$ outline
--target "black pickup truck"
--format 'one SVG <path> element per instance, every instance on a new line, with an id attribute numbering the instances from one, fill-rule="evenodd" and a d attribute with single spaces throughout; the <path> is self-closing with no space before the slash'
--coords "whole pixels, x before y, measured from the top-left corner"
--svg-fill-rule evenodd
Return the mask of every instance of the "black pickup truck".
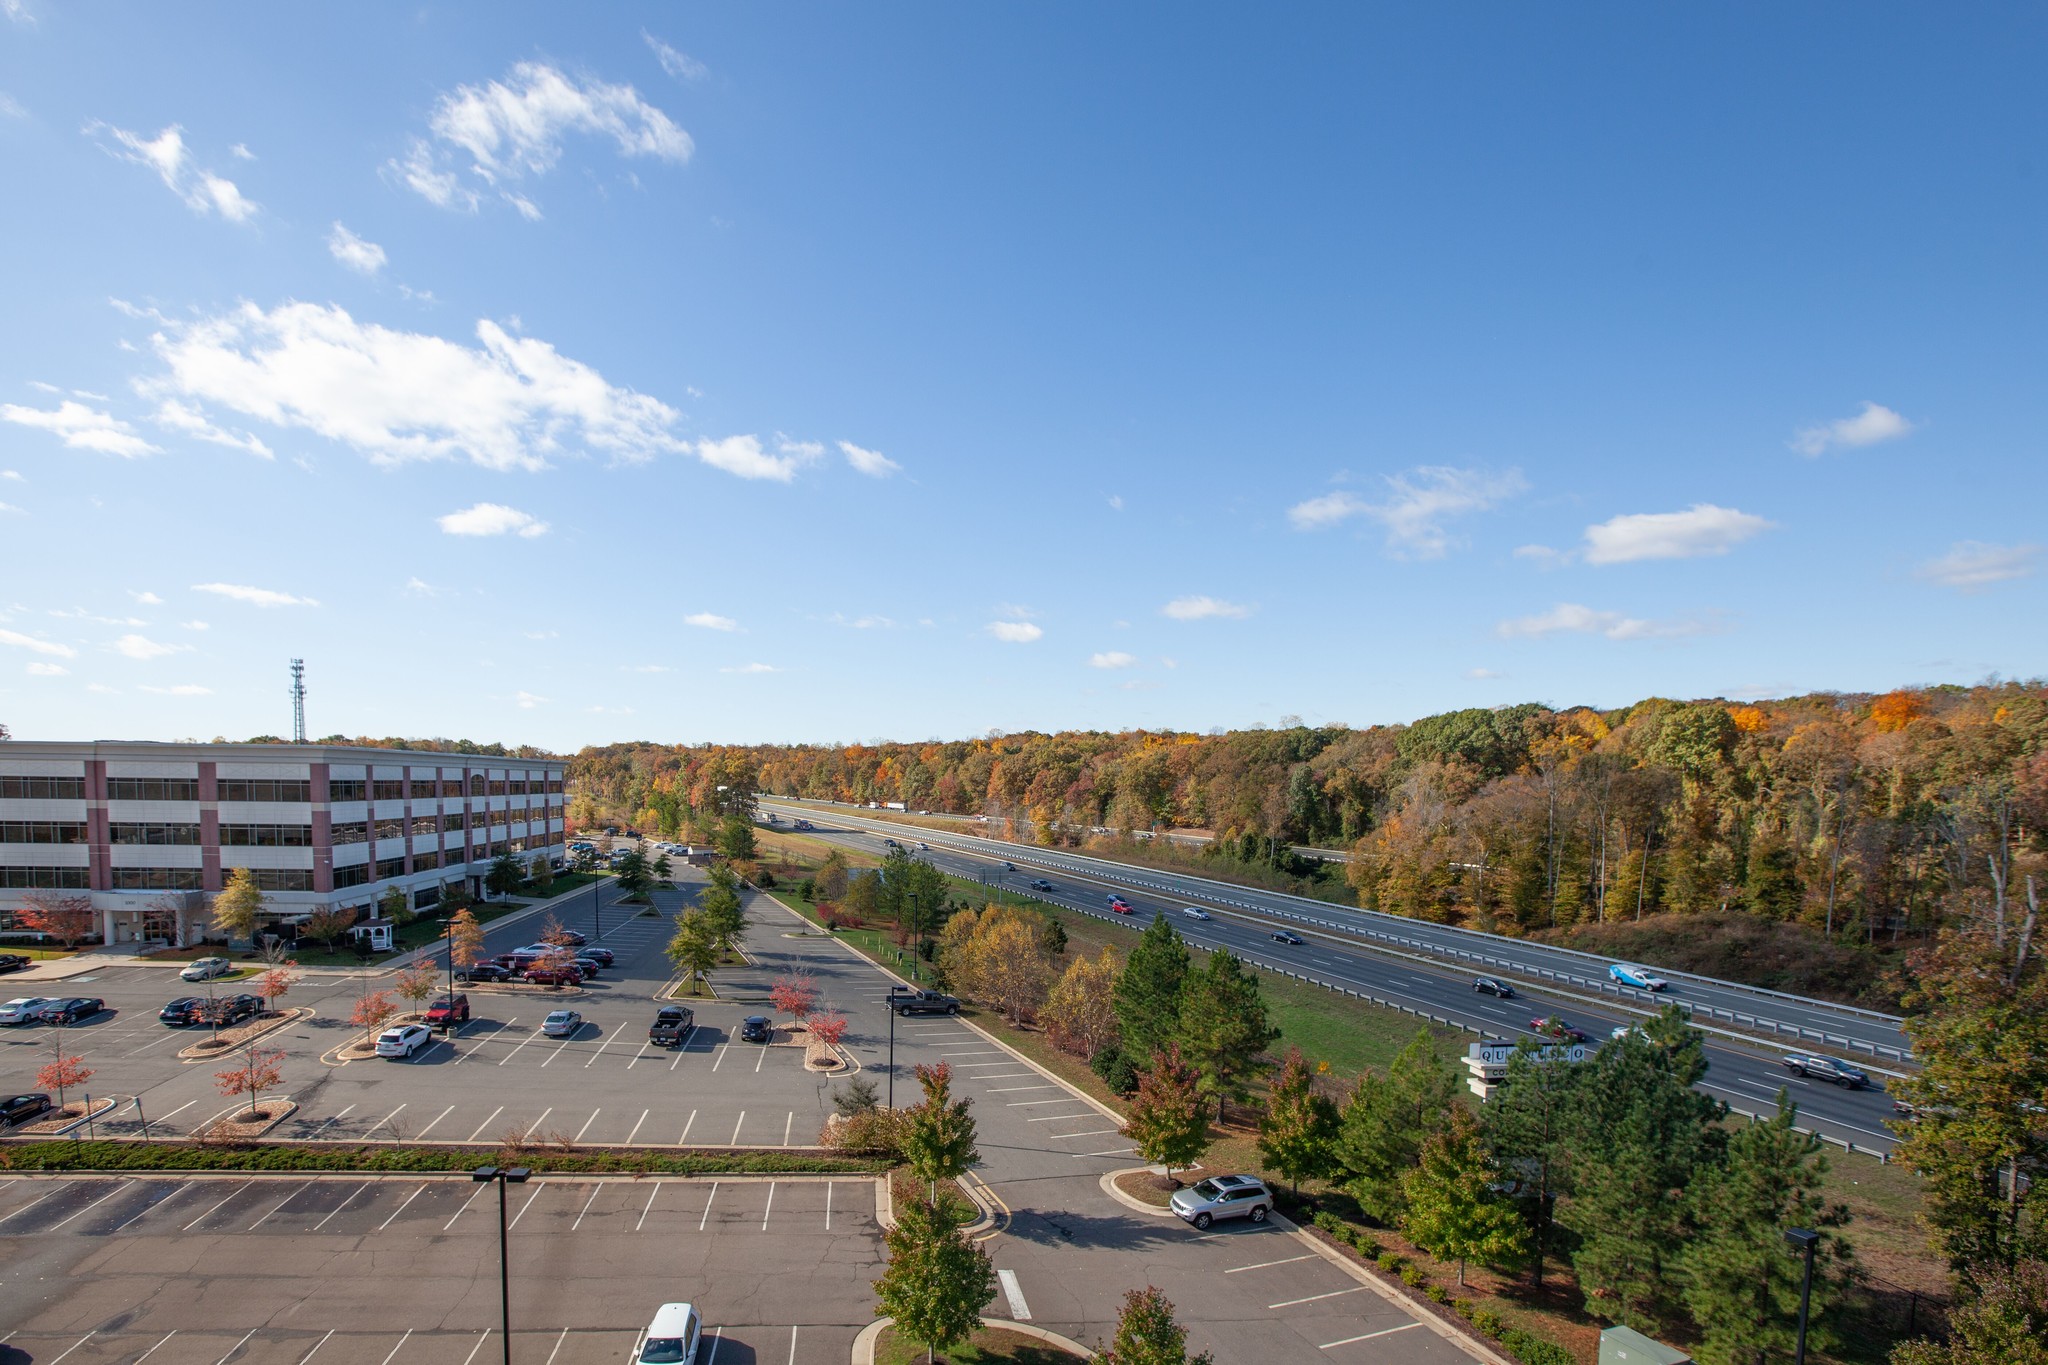
<path id="1" fill-rule="evenodd" d="M 956 997 L 929 990 L 915 990 L 896 987 L 891 989 L 888 999 L 889 1006 L 899 1015 L 906 1016 L 920 1014 L 957 1014 L 961 1003 Z"/>
<path id="2" fill-rule="evenodd" d="M 678 1047 L 692 1029 L 694 1023 L 693 1012 L 687 1007 L 671 1005 L 660 1008 L 649 1030 L 649 1042 L 653 1045 L 663 1047 Z"/>

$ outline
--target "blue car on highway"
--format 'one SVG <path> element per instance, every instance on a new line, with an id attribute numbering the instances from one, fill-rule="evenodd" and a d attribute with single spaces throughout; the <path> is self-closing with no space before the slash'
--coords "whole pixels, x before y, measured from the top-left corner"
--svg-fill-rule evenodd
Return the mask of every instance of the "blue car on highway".
<path id="1" fill-rule="evenodd" d="M 1637 965 L 1613 964 L 1608 969 L 1610 978 L 1618 984 L 1652 992 L 1659 992 L 1667 989 L 1669 983 L 1646 967 Z"/>

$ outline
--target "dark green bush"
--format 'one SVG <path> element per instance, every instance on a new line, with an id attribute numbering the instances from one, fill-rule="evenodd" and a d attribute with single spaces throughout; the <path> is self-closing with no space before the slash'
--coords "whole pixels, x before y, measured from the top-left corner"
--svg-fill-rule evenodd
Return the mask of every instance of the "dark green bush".
<path id="1" fill-rule="evenodd" d="M 1486 1336 L 1497 1339 L 1501 1336 L 1504 1329 L 1503 1320 L 1495 1310 L 1487 1307 L 1478 1307 L 1471 1312 L 1470 1319 L 1476 1329 Z"/>
<path id="2" fill-rule="evenodd" d="M 1509 1328 L 1500 1335 L 1501 1345 L 1525 1365 L 1576 1365 L 1575 1357 L 1568 1349 L 1556 1343 L 1519 1328 Z"/>
<path id="3" fill-rule="evenodd" d="M 1375 1259 L 1375 1263 L 1381 1271 L 1389 1273 L 1397 1272 L 1404 1265 L 1404 1258 L 1396 1253 L 1389 1251 L 1381 1251 Z"/>
<path id="4" fill-rule="evenodd" d="M 1412 1265 L 1402 1265 L 1398 1272 L 1403 1283 L 1411 1287 L 1421 1286 L 1425 1278 L 1423 1273 L 1419 1268 Z"/>
<path id="5" fill-rule="evenodd" d="M 1115 1094 L 1127 1096 L 1136 1091 L 1139 1079 L 1137 1068 L 1119 1049 L 1112 1046 L 1098 1051 L 1089 1063 L 1091 1069 Z"/>

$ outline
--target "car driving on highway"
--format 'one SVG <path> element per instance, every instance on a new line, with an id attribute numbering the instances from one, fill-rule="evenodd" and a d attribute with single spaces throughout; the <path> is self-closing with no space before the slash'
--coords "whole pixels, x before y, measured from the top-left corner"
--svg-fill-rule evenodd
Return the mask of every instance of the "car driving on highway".
<path id="1" fill-rule="evenodd" d="M 1617 984 L 1652 992 L 1660 992 L 1667 989 L 1669 982 L 1655 974 L 1648 968 L 1640 965 L 1612 964 L 1608 970 L 1609 977 Z"/>
<path id="2" fill-rule="evenodd" d="M 1277 930 L 1271 936 L 1273 941 L 1290 946 L 1301 946 L 1305 943 L 1301 937 L 1288 930 Z"/>
<path id="3" fill-rule="evenodd" d="M 1583 1030 L 1569 1024 L 1558 1016 L 1551 1015 L 1532 1019 L 1529 1026 L 1531 1030 L 1546 1037 L 1569 1043 L 1585 1043 L 1588 1036 Z"/>
<path id="4" fill-rule="evenodd" d="M 1191 906 L 1184 906 L 1179 913 L 1186 918 L 1199 921 L 1209 921 L 1212 917 L 1209 913 L 1197 907 Z"/>
<path id="5" fill-rule="evenodd" d="M 1132 907 L 1121 895 L 1112 893 L 1107 897 L 1108 907 L 1114 913 L 1128 915 L 1135 913 Z"/>
<path id="6" fill-rule="evenodd" d="M 1476 993 L 1490 994 L 1502 999 L 1516 999 L 1516 992 L 1510 984 L 1493 977 L 1479 977 L 1474 980 L 1473 988 Z"/>
<path id="7" fill-rule="evenodd" d="M 1813 1079 L 1828 1081 L 1848 1089 L 1862 1089 L 1870 1083 L 1867 1073 L 1845 1061 L 1821 1054 L 1792 1053 L 1782 1057 L 1782 1065 L 1794 1074 Z"/>

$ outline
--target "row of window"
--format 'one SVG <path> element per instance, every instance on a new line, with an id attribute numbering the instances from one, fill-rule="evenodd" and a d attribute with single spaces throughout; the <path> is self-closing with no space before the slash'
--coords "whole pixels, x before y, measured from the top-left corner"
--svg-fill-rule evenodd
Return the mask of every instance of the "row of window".
<path id="1" fill-rule="evenodd" d="M 80 823 L 37 821 L 0 821 L 0 843 L 19 844 L 78 844 L 86 842 L 86 826 Z"/>
<path id="2" fill-rule="evenodd" d="M 379 802 L 408 799 L 419 800 L 487 795 L 495 796 L 563 793 L 563 780 L 489 780 L 480 775 L 473 775 L 466 784 L 460 779 L 359 780 L 355 779 L 330 779 L 328 800 L 335 803 L 373 799 Z"/>
<path id="3" fill-rule="evenodd" d="M 0 889 L 89 889 L 88 868 L 22 866 L 0 866 Z"/>
<path id="4" fill-rule="evenodd" d="M 0 776 L 0 799 L 83 799 L 85 794 L 83 777 Z"/>
<path id="5" fill-rule="evenodd" d="M 197 778 L 109 778 L 107 782 L 107 799 L 114 800 L 193 801 L 199 800 Z"/>
<path id="6" fill-rule="evenodd" d="M 195 824 L 173 823 L 124 823 L 110 824 L 110 842 L 117 845 L 195 846 L 200 843 L 200 826 Z"/>
<path id="7" fill-rule="evenodd" d="M 328 784 L 330 802 L 362 801 L 373 792 L 378 801 L 483 795 L 563 794 L 563 780 L 489 781 L 479 776 L 470 778 L 467 792 L 461 779 L 437 781 L 333 780 Z M 199 784 L 197 778 L 137 778 L 108 777 L 108 800 L 198 801 Z M 310 802 L 311 782 L 304 779 L 219 779 L 217 800 L 226 801 L 271 801 Z M 85 799 L 84 777 L 0 776 L 0 799 Z"/>
<path id="8" fill-rule="evenodd" d="M 116 868 L 112 874 L 112 888 L 116 890 L 202 890 L 201 872 L 196 869 L 140 868 Z"/>

